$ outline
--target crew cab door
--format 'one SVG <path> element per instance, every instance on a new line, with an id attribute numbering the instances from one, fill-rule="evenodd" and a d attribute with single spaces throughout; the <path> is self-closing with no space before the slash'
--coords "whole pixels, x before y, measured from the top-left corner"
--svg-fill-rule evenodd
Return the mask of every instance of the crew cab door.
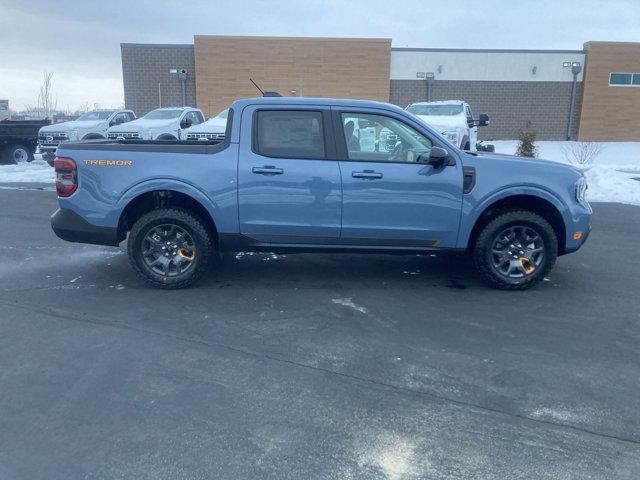
<path id="1" fill-rule="evenodd" d="M 455 159 L 455 165 L 436 167 L 424 163 L 433 145 L 445 147 L 455 156 L 452 148 L 443 142 L 438 134 L 428 131 L 421 125 L 403 116 L 387 111 L 372 109 L 345 110 L 333 106 L 334 128 L 343 186 L 343 205 L 341 243 L 377 246 L 429 248 L 436 247 L 453 247 L 456 241 L 461 212 L 463 180 L 462 167 L 459 160 Z M 375 140 L 359 138 L 361 130 L 374 131 Z"/>
<path id="2" fill-rule="evenodd" d="M 336 159 L 329 108 L 305 105 L 295 106 L 247 106 L 242 112 L 238 178 L 239 213 L 240 233 L 258 242 L 285 244 L 331 243 L 339 237 L 341 214 L 341 181 L 339 165 Z"/>

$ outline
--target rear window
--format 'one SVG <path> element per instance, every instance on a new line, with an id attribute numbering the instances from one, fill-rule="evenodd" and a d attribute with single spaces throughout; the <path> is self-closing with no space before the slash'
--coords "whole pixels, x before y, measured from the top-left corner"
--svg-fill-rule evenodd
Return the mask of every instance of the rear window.
<path id="1" fill-rule="evenodd" d="M 322 124 L 322 113 L 317 111 L 261 110 L 257 112 L 257 133 L 255 139 L 254 149 L 258 154 L 271 157 L 325 159 L 324 134 Z"/>

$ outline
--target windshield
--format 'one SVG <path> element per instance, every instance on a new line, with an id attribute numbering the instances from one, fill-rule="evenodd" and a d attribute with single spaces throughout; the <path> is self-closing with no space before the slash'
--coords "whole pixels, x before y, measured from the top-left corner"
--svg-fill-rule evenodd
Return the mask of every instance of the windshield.
<path id="1" fill-rule="evenodd" d="M 164 110 L 158 109 L 150 112 L 142 118 L 153 120 L 158 120 L 173 119 L 178 117 L 184 112 L 180 109 L 176 109 Z"/>
<path id="2" fill-rule="evenodd" d="M 224 109 L 226 110 L 221 111 L 215 118 L 227 119 L 228 115 L 228 113 L 229 109 Z"/>
<path id="3" fill-rule="evenodd" d="M 115 111 L 92 111 L 84 114 L 77 119 L 79 121 L 88 121 L 105 120 L 109 118 Z"/>
<path id="4" fill-rule="evenodd" d="M 462 113 L 463 109 L 462 105 L 449 104 L 435 105 L 427 105 L 415 104 L 408 107 L 406 110 L 416 115 L 433 116 L 453 116 Z"/>

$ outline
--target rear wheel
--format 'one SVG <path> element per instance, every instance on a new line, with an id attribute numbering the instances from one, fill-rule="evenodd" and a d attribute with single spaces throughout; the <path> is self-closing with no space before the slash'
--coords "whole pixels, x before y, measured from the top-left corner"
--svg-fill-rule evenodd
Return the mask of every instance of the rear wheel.
<path id="1" fill-rule="evenodd" d="M 128 241 L 128 254 L 132 266 L 143 279 L 155 287 L 167 289 L 175 289 L 189 287 L 206 272 L 214 249 L 211 233 L 202 220 L 187 210 L 172 208 L 163 208 L 144 214 L 132 227 Z"/>
<path id="2" fill-rule="evenodd" d="M 484 226 L 478 237 L 473 250 L 474 262 L 479 272 L 487 283 L 493 287 L 508 290 L 521 290 L 529 288 L 539 283 L 554 265 L 558 252 L 558 242 L 554 230 L 544 218 L 532 212 L 519 210 L 502 213 Z"/>

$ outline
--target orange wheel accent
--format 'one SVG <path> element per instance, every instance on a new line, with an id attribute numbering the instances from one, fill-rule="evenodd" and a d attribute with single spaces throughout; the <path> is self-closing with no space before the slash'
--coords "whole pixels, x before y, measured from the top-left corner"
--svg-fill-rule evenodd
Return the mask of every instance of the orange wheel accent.
<path id="1" fill-rule="evenodd" d="M 520 264 L 522 268 L 523 267 L 526 274 L 530 274 L 534 272 L 536 268 L 535 266 L 530 260 L 525 257 L 520 257 L 518 261 L 519 261 Z"/>
<path id="2" fill-rule="evenodd" d="M 195 259 L 195 251 L 192 251 L 190 255 L 189 256 L 184 248 L 180 248 L 177 253 L 182 257 L 192 261 L 193 260 Z"/>

